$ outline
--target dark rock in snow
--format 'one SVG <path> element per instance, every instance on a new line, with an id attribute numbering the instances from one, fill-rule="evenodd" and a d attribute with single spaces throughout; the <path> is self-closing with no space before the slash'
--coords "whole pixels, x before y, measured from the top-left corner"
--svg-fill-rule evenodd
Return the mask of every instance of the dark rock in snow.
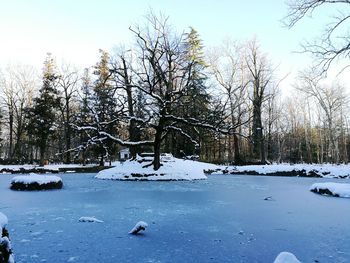
<path id="1" fill-rule="evenodd" d="M 11 187 L 9 187 L 13 190 L 23 190 L 30 191 L 43 190 L 60 189 L 64 186 L 63 185 L 62 181 L 58 182 L 53 182 L 42 184 L 36 183 L 38 182 L 29 183 L 15 182 L 11 183 Z"/>

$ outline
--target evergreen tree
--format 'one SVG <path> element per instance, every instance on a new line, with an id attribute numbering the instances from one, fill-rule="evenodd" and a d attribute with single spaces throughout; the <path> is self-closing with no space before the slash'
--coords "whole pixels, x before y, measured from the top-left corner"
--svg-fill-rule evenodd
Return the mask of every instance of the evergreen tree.
<path id="1" fill-rule="evenodd" d="M 198 119 L 204 119 L 207 115 L 208 111 L 209 97 L 207 90 L 206 81 L 207 77 L 205 73 L 207 66 L 204 59 L 203 44 L 197 31 L 192 27 L 190 27 L 190 31 L 185 34 L 183 46 L 184 46 L 185 57 L 187 61 L 187 68 L 191 73 L 189 80 L 188 90 L 185 96 L 181 99 L 176 107 L 181 110 L 181 114 L 185 117 L 191 116 Z M 172 141 L 166 143 L 169 145 L 173 145 L 173 152 L 177 155 L 191 155 L 196 153 L 196 149 L 194 145 L 188 142 L 186 138 L 177 134 L 170 134 Z M 195 133 L 190 135 L 195 137 Z M 200 128 L 199 133 L 203 132 Z"/>
<path id="2" fill-rule="evenodd" d="M 49 53 L 44 63 L 43 74 L 43 84 L 39 92 L 38 97 L 34 98 L 33 107 L 26 110 L 30 121 L 27 127 L 28 133 L 32 138 L 32 143 L 39 148 L 40 160 L 40 165 L 43 165 L 46 156 L 48 144 L 49 137 L 53 135 L 55 131 L 55 123 L 56 113 L 59 106 L 59 99 L 57 95 L 56 82 L 57 76 L 55 70 L 55 64 L 54 60 Z"/>
<path id="3" fill-rule="evenodd" d="M 88 67 L 84 71 L 82 78 L 82 82 L 80 91 L 79 110 L 74 117 L 74 124 L 79 127 L 90 125 L 93 121 L 92 106 L 93 105 L 92 100 L 92 96 L 93 92 L 92 87 L 92 82 Z M 81 162 L 84 166 L 86 164 L 88 143 L 89 141 L 89 135 L 84 131 L 79 132 L 79 145 L 77 149 L 78 153 L 76 157 L 81 153 Z"/>
<path id="4" fill-rule="evenodd" d="M 93 87 L 93 101 L 94 99 L 93 111 L 95 124 L 97 125 L 97 130 L 102 130 L 106 131 L 110 134 L 116 135 L 117 130 L 115 118 L 116 116 L 115 87 L 113 86 L 111 78 L 112 74 L 109 68 L 109 62 L 110 58 L 108 53 L 100 49 L 101 56 L 100 61 L 96 64 L 94 74 L 96 77 Z M 104 140 L 100 140 L 100 143 L 96 150 L 100 160 L 100 166 L 104 166 L 104 157 L 112 155 L 115 146 L 113 142 L 107 138 Z"/>

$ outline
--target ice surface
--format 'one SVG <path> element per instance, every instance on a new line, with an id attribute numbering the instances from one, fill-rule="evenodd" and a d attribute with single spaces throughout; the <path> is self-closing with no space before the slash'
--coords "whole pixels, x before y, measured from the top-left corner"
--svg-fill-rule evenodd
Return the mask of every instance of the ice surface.
<path id="1" fill-rule="evenodd" d="M 5 227 L 6 227 L 6 226 L 8 223 L 8 219 L 6 215 L 1 212 L 0 213 L 0 230 Z"/>
<path id="2" fill-rule="evenodd" d="M 229 262 L 245 263 L 262 262 L 273 262 L 281 251 L 292 251 L 301 262 L 312 262 L 343 263 L 350 262 L 350 200 L 346 198 L 325 198 L 309 191 L 309 187 L 314 183 L 340 181 L 336 179 L 226 175 L 211 175 L 207 180 L 163 182 L 138 182 L 99 180 L 93 178 L 94 174 L 58 174 L 64 181 L 66 187 L 59 191 L 42 191 L 38 192 L 12 191 L 8 188 L 13 175 L 0 175 L 0 209 L 9 217 L 11 225 L 10 234 L 17 263 L 33 263 L 44 261 L 52 263 L 66 262 L 72 257 L 76 258 L 76 262 L 102 262 L 106 263 L 125 262 L 212 262 L 216 263 Z M 131 227 L 139 220 L 143 220 L 149 224 L 150 231 L 145 235 L 137 237 L 128 234 Z M 102 224 L 78 222 L 79 217 L 89 215 L 104 220 Z M 273 196 L 273 201 L 264 201 L 269 196 Z"/>
<path id="3" fill-rule="evenodd" d="M 296 257 L 295 255 L 289 252 L 281 252 L 276 258 L 274 262 L 275 263 L 301 263 Z"/>
<path id="4" fill-rule="evenodd" d="M 316 183 L 311 186 L 310 189 L 312 191 L 327 190 L 335 196 L 344 197 L 350 197 L 350 184 L 344 183 L 324 182 L 326 183 Z"/>

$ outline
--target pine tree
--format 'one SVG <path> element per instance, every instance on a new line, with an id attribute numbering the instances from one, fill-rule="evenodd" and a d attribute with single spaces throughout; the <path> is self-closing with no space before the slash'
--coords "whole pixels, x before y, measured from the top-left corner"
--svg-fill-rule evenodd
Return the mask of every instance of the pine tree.
<path id="1" fill-rule="evenodd" d="M 43 84 L 39 92 L 38 97 L 34 98 L 34 102 L 33 107 L 27 110 L 28 117 L 30 121 L 27 127 L 28 133 L 32 138 L 32 143 L 39 148 L 40 160 L 40 165 L 43 165 L 46 156 L 48 144 L 49 137 L 55 133 L 55 125 L 56 113 L 60 102 L 57 96 L 56 82 L 57 76 L 55 70 L 55 64 L 54 60 L 49 53 L 44 63 L 43 74 Z"/>
<path id="2" fill-rule="evenodd" d="M 81 127 L 89 125 L 93 122 L 93 115 L 92 108 L 93 106 L 92 101 L 92 97 L 93 91 L 92 82 L 88 67 L 84 71 L 82 78 L 82 82 L 80 92 L 79 108 L 80 110 L 75 114 L 74 119 L 74 123 L 77 127 Z M 81 152 L 81 162 L 84 166 L 86 164 L 87 152 L 89 137 L 84 130 L 79 133 L 79 139 L 78 156 Z"/>
<path id="3" fill-rule="evenodd" d="M 110 58 L 108 53 L 100 49 L 101 56 L 100 61 L 96 64 L 94 74 L 96 78 L 93 89 L 93 100 L 94 98 L 93 112 L 96 125 L 98 126 L 97 129 L 106 131 L 111 134 L 116 135 L 116 123 L 112 120 L 115 120 L 116 107 L 116 103 L 114 98 L 115 92 L 115 88 L 111 82 L 111 78 L 112 74 L 109 68 L 109 62 Z M 113 142 L 107 139 L 108 140 L 101 140 L 100 144 L 96 150 L 100 160 L 100 166 L 104 166 L 104 158 L 107 156 L 111 156 L 115 146 Z"/>
<path id="4" fill-rule="evenodd" d="M 184 43 L 184 49 L 187 67 L 190 72 L 189 85 L 187 94 L 183 98 L 177 106 L 182 111 L 183 117 L 193 116 L 193 118 L 204 119 L 208 112 L 209 96 L 207 91 L 207 87 L 205 83 L 207 77 L 205 73 L 207 66 L 204 59 L 203 45 L 198 32 L 191 26 L 189 33 L 185 34 Z M 196 153 L 196 149 L 194 145 L 187 142 L 185 138 L 182 136 L 171 134 L 172 142 L 168 142 L 170 145 L 173 144 L 175 154 L 180 155 L 191 155 Z M 199 132 L 203 132 L 200 128 Z M 191 135 L 195 137 L 192 133 Z"/>

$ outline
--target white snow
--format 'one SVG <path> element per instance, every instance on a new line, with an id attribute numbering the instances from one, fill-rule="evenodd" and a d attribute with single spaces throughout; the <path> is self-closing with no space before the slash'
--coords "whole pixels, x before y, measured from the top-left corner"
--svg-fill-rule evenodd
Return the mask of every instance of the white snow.
<path id="1" fill-rule="evenodd" d="M 129 234 L 136 234 L 142 230 L 145 230 L 148 226 L 148 224 L 147 223 L 143 221 L 139 221 L 130 231 Z"/>
<path id="2" fill-rule="evenodd" d="M 256 165 L 234 166 L 226 166 L 225 170 L 229 172 L 227 173 L 234 172 L 256 172 L 260 174 L 266 174 L 280 172 L 285 172 L 298 171 L 305 170 L 306 173 L 314 172 L 321 177 L 327 178 L 350 177 L 350 165 L 340 164 L 342 165 L 326 164 L 272 164 L 268 165 Z"/>
<path id="3" fill-rule="evenodd" d="M 162 166 L 157 171 L 153 170 L 153 165 L 143 169 L 143 166 L 149 164 L 153 157 L 145 157 L 146 161 L 141 163 L 137 162 L 142 160 L 142 158 L 138 156 L 135 160 L 129 160 L 122 163 L 115 163 L 115 167 L 101 171 L 94 177 L 100 179 L 123 180 L 192 180 L 198 180 L 207 178 L 204 173 L 204 170 L 214 169 L 218 169 L 217 165 L 195 161 L 189 160 L 178 159 L 169 154 L 166 154 L 161 157 Z"/>
<path id="4" fill-rule="evenodd" d="M 0 213 L 0 244 L 4 245 L 7 250 L 10 251 L 12 249 L 11 244 L 11 242 L 7 236 L 3 237 L 1 236 L 2 228 L 4 228 L 6 227 L 8 223 L 8 219 L 6 215 L 1 212 Z M 15 263 L 14 258 L 12 254 L 11 253 L 7 263 Z"/>
<path id="5" fill-rule="evenodd" d="M 323 183 L 316 183 L 314 184 L 310 187 L 310 191 L 316 191 L 318 192 L 320 190 L 328 190 L 333 196 L 346 197 L 350 198 L 350 184 L 342 183 L 327 182 Z"/>
<path id="6" fill-rule="evenodd" d="M 80 217 L 78 221 L 81 222 L 93 222 L 98 223 L 102 223 L 105 222 L 94 217 L 87 217 L 83 216 L 85 217 Z"/>
<path id="7" fill-rule="evenodd" d="M 11 182 L 14 183 L 21 183 L 25 184 L 38 183 L 39 185 L 51 183 L 57 183 L 63 180 L 61 178 L 57 176 L 47 175 L 41 175 L 33 173 L 28 174 L 30 175 L 26 175 L 16 176 L 14 177 Z"/>
<path id="8" fill-rule="evenodd" d="M 19 171 L 20 170 L 31 170 L 35 169 L 39 170 L 43 169 L 46 170 L 59 171 L 60 168 L 72 169 L 76 168 L 87 167 L 96 166 L 93 164 L 89 164 L 85 166 L 84 166 L 77 164 L 51 164 L 42 166 L 27 164 L 23 164 L 25 165 L 0 165 L 0 171 L 3 170 Z"/>
<path id="9" fill-rule="evenodd" d="M 276 258 L 274 262 L 275 263 L 301 263 L 296 257 L 295 255 L 289 252 L 281 252 Z"/>
<path id="10" fill-rule="evenodd" d="M 8 219 L 6 215 L 1 212 L 0 213 L 0 230 L 5 227 L 6 227 L 8 223 Z"/>

